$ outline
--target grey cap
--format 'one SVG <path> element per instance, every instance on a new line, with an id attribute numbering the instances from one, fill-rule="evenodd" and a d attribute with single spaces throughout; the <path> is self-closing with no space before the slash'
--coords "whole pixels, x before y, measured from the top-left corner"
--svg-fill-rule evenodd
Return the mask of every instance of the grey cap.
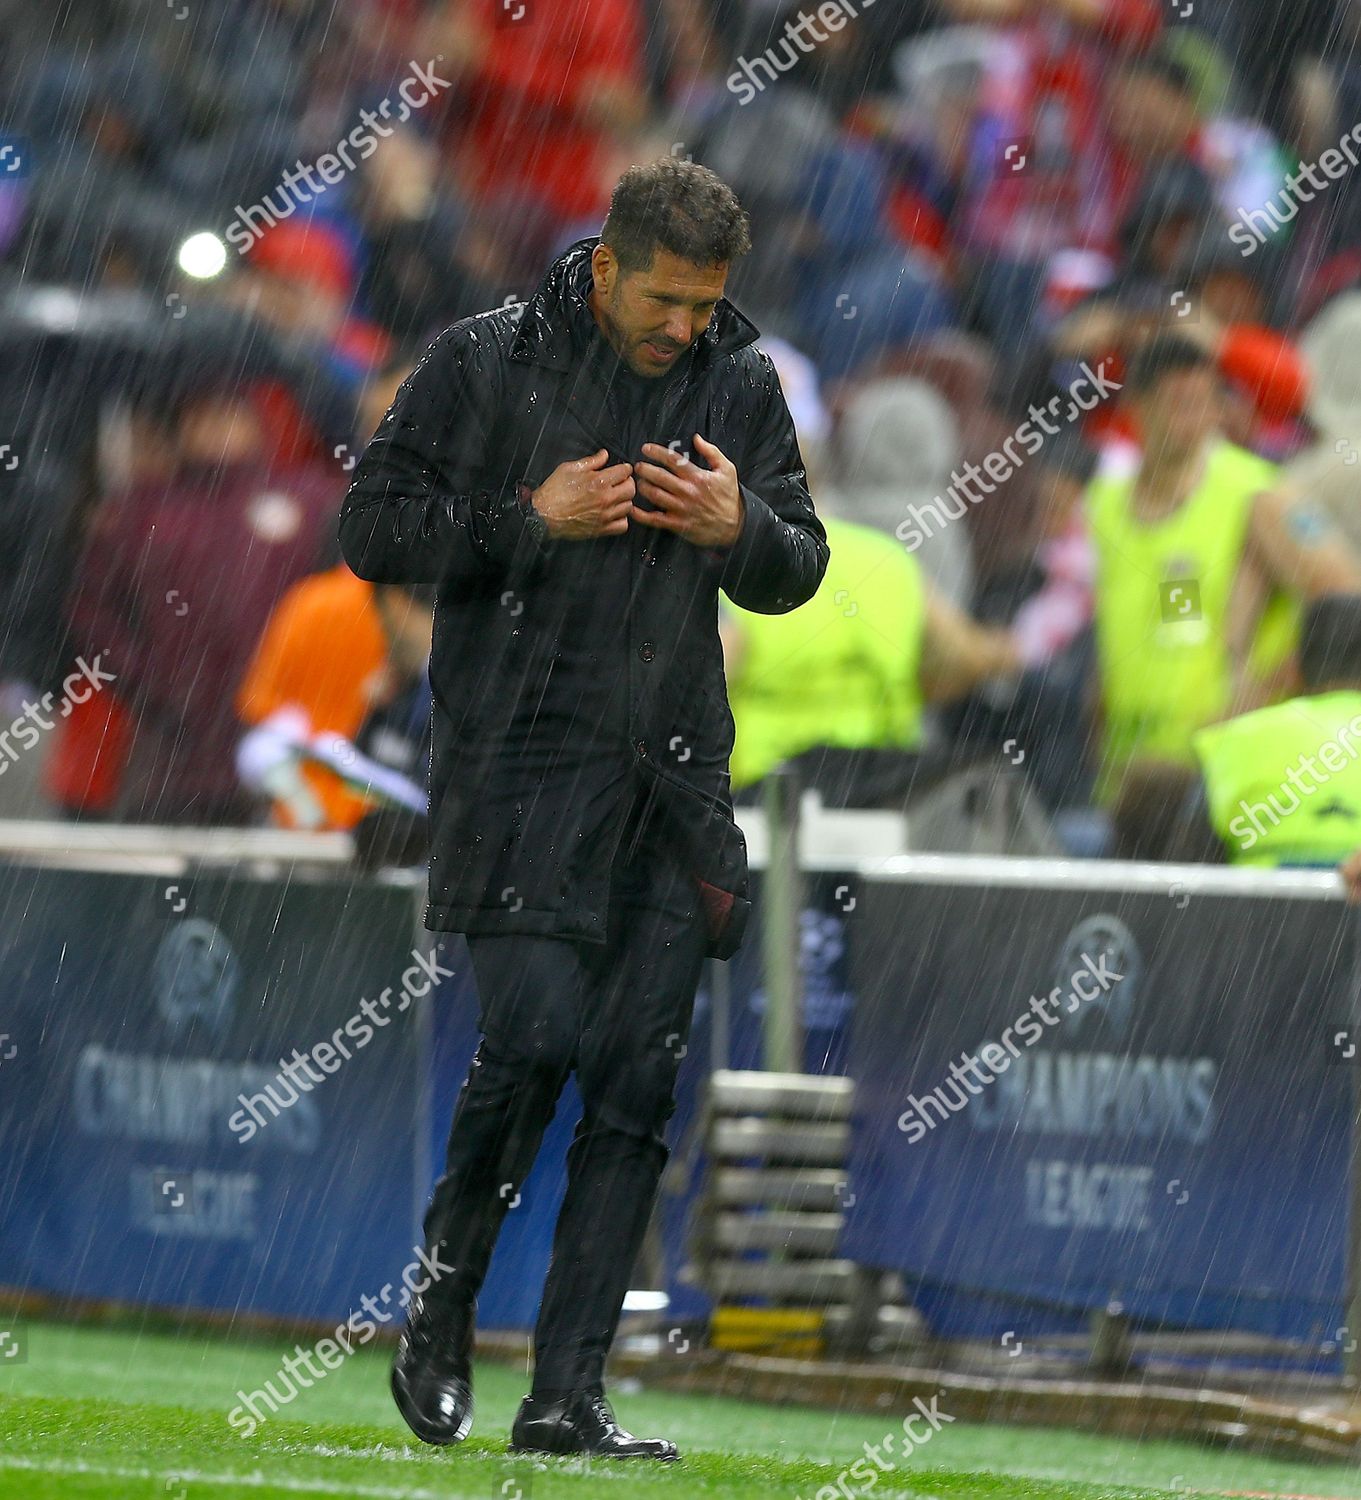
<path id="1" fill-rule="evenodd" d="M 1361 437 L 1361 291 L 1347 291 L 1334 298 L 1321 309 L 1300 338 L 1300 347 L 1312 375 L 1307 414 L 1325 437 Z"/>

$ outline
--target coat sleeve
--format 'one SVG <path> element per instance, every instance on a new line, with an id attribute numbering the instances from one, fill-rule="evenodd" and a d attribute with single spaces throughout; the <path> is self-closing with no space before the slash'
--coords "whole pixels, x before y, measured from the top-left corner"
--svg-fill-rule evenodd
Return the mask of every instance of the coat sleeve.
<path id="1" fill-rule="evenodd" d="M 439 336 L 404 383 L 357 465 L 339 517 L 339 542 L 345 561 L 361 579 L 383 584 L 434 583 L 498 576 L 536 562 L 548 545 L 542 526 L 522 511 L 516 500 L 516 476 L 496 474 L 490 438 L 501 356 L 491 332 L 460 323 Z"/>
<path id="2" fill-rule="evenodd" d="M 719 582 L 734 604 L 756 613 L 781 614 L 800 606 L 817 592 L 830 556 L 825 531 L 814 510 L 793 425 L 773 364 L 764 353 L 765 393 L 738 476 L 745 513 L 740 537 L 730 549 Z"/>

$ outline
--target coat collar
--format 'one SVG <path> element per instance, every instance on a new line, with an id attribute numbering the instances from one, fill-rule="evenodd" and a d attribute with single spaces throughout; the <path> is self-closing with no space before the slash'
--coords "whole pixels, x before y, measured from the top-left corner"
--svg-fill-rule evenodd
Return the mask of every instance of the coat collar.
<path id="1" fill-rule="evenodd" d="M 561 369 L 572 368 L 579 356 L 574 346 L 573 328 L 581 318 L 593 318 L 585 299 L 589 284 L 589 260 L 600 237 L 592 236 L 576 242 L 553 262 L 533 295 L 524 307 L 510 353 L 511 358 Z M 707 328 L 694 347 L 698 355 L 705 360 L 750 345 L 760 336 L 757 327 L 725 298 L 721 298 Z"/>

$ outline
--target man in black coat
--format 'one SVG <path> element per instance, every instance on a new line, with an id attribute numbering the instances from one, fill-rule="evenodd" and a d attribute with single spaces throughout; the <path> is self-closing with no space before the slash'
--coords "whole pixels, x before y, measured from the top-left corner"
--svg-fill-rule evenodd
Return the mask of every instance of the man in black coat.
<path id="1" fill-rule="evenodd" d="M 733 741 L 717 622 L 718 590 L 753 611 L 784 613 L 812 597 L 827 565 L 826 535 L 813 509 L 791 420 L 770 359 L 752 346 L 758 330 L 722 297 L 729 266 L 750 248 L 748 219 L 730 189 L 704 166 L 668 158 L 629 170 L 617 185 L 600 239 L 577 242 L 553 264 L 530 300 L 462 321 L 437 338 L 401 390 L 356 469 L 339 524 L 343 555 L 359 576 L 377 582 L 435 584 L 429 929 L 467 933 L 483 1036 L 454 1116 L 445 1168 L 424 1221 L 428 1252 L 441 1274 L 411 1306 L 393 1374 L 394 1395 L 410 1427 L 427 1442 L 459 1442 L 472 1424 L 470 1354 L 475 1303 L 502 1219 L 530 1168 L 566 1077 L 575 1067 L 583 1100 L 536 1331 L 535 1380 L 512 1428 L 517 1449 L 675 1459 L 675 1444 L 624 1433 L 603 1398 L 602 1371 L 668 1151 L 664 1138 L 704 957 L 733 954 L 749 913 L 745 843 L 732 815 L 727 764 Z"/>

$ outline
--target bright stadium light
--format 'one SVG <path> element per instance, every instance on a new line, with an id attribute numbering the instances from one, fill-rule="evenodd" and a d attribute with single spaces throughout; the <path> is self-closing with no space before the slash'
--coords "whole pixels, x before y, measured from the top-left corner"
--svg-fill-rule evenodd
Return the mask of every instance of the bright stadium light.
<path id="1" fill-rule="evenodd" d="M 194 234 L 184 241 L 178 253 L 178 265 L 185 274 L 197 279 L 210 279 L 220 274 L 226 265 L 227 251 L 223 241 L 211 232 L 205 231 Z"/>

